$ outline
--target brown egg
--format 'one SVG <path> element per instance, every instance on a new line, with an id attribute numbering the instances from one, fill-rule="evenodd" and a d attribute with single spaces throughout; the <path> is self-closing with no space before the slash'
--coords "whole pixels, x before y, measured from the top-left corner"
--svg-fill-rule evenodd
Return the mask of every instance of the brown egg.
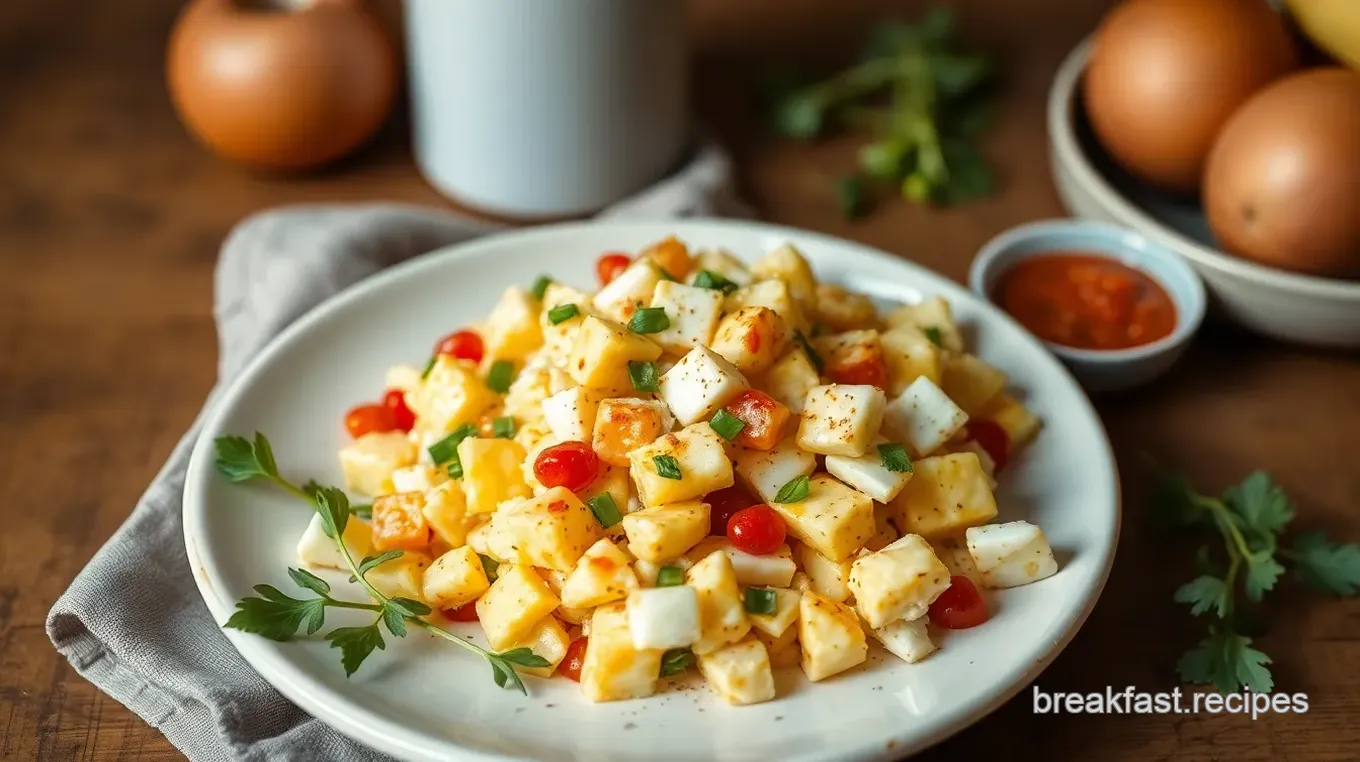
<path id="1" fill-rule="evenodd" d="M 289 170 L 312 168 L 343 156 L 370 137 L 385 120 L 395 100 L 397 77 L 394 50 L 381 22 L 367 11 L 362 0 L 319 0 L 291 4 L 276 0 L 194 0 L 182 11 L 171 36 L 167 59 L 167 80 L 172 100 L 182 120 L 201 141 L 224 157 L 259 168 Z"/>
<path id="2" fill-rule="evenodd" d="M 1360 276 L 1360 74 L 1337 66 L 1305 71 L 1278 81 L 1252 98 L 1231 117 L 1210 154 L 1204 189 L 1204 203 L 1209 222 L 1224 249 L 1275 267 L 1319 275 Z"/>
<path id="3" fill-rule="evenodd" d="M 1172 192 L 1193 193 L 1198 191 L 1205 161 L 1220 128 L 1236 108 L 1262 86 L 1298 66 L 1296 52 L 1282 19 L 1262 0 L 1127 0 L 1108 14 L 1097 32 L 1095 46 L 1084 80 L 1085 107 L 1097 137 L 1114 159 L 1132 174 L 1150 184 Z"/>

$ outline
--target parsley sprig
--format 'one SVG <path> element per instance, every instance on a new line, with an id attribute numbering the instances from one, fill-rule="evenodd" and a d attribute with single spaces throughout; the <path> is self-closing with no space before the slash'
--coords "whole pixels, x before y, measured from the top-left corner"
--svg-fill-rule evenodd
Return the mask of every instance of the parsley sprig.
<path id="1" fill-rule="evenodd" d="M 1354 596 L 1360 589 L 1360 546 L 1332 541 L 1321 531 L 1302 532 L 1286 545 L 1283 534 L 1295 516 L 1295 506 L 1268 473 L 1257 470 L 1218 497 L 1202 494 L 1193 488 L 1181 474 L 1163 473 L 1158 491 L 1155 516 L 1167 527 L 1216 531 L 1221 540 L 1221 548 L 1204 545 L 1197 556 L 1201 574 L 1175 591 L 1175 601 L 1189 605 L 1192 615 L 1209 617 L 1208 636 L 1181 657 L 1176 667 L 1181 677 L 1189 683 L 1211 684 L 1222 693 L 1233 693 L 1245 687 L 1258 692 L 1270 692 L 1274 686 L 1269 656 L 1254 647 L 1247 623 L 1246 604 L 1259 604 L 1287 572 L 1286 561 L 1298 577 L 1317 590 L 1339 596 Z"/>
<path id="2" fill-rule="evenodd" d="M 324 636 L 331 646 L 341 651 L 341 661 L 347 676 L 352 675 L 374 650 L 385 650 L 383 628 L 394 637 L 405 637 L 413 626 L 484 657 L 492 668 L 494 682 L 500 687 L 512 686 L 526 695 L 527 690 L 514 666 L 546 668 L 550 663 L 525 646 L 494 654 L 423 619 L 433 611 L 424 603 L 410 598 L 385 596 L 365 576 L 377 566 L 402 557 L 403 551 L 391 550 L 356 561 L 342 538 L 345 529 L 355 512 L 343 490 L 316 485 L 313 481 L 299 488 L 280 475 L 268 439 L 258 432 L 253 442 L 240 437 L 223 437 L 216 440 L 218 470 L 233 483 L 263 478 L 312 503 L 321 519 L 323 532 L 334 541 L 351 574 L 351 580 L 360 584 L 372 599 L 371 603 L 347 601 L 332 597 L 330 584 L 307 570 L 289 568 L 288 573 L 294 583 L 315 595 L 310 598 L 294 598 L 267 584 L 253 587 L 259 597 L 246 597 L 237 602 L 237 611 L 228 619 L 226 626 L 279 641 L 291 640 L 302 627 L 309 636 L 323 628 L 327 607 L 372 611 L 375 619 L 366 625 L 335 628 Z"/>

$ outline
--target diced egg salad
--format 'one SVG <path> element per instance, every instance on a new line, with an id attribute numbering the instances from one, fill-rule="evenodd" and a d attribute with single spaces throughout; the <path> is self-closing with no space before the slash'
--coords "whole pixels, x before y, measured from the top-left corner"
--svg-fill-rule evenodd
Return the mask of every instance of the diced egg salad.
<path id="1" fill-rule="evenodd" d="M 406 552 L 367 574 L 377 591 L 422 600 L 452 622 L 477 623 L 494 650 L 528 647 L 551 665 L 526 673 L 575 679 L 588 700 L 601 702 L 649 696 L 669 684 L 664 678 L 693 668 L 721 698 L 737 706 L 775 699 L 774 669 L 798 667 L 816 682 L 864 664 L 871 640 L 910 664 L 931 655 L 942 631 L 981 625 L 989 616 L 985 591 L 1033 583 L 1057 572 L 1044 531 L 1028 522 L 997 523 L 996 476 L 1038 432 L 1041 424 L 1007 389 L 1007 376 L 967 351 L 946 300 L 932 298 L 880 314 L 868 296 L 819 281 L 797 248 L 784 244 L 749 265 L 723 250 L 693 251 L 672 237 L 635 254 L 608 253 L 597 262 L 601 288 L 591 293 L 549 278 L 507 289 L 484 321 L 442 338 L 425 367 L 401 365 L 388 371 L 383 402 L 354 408 L 345 421 L 354 440 L 338 453 L 348 491 L 373 496 L 371 521 L 351 521 L 342 538 L 356 558 L 397 548 Z M 342 568 L 338 549 L 315 520 L 297 546 L 304 565 Z"/>

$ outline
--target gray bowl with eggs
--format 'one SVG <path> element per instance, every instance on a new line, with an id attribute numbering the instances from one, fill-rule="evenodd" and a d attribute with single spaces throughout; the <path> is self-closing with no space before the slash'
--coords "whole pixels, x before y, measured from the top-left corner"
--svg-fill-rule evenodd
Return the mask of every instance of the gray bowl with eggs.
<path id="1" fill-rule="evenodd" d="M 1200 205 L 1148 188 L 1117 167 L 1095 140 L 1081 101 L 1081 80 L 1091 54 L 1091 40 L 1086 40 L 1069 55 L 1057 73 L 1049 96 L 1048 115 L 1052 169 L 1058 192 L 1068 210 L 1076 217 L 1118 223 L 1132 228 L 1184 257 L 1206 282 L 1215 309 L 1248 328 L 1285 341 L 1325 347 L 1360 348 L 1360 281 L 1319 277 L 1286 271 L 1244 259 L 1219 250 Z"/>

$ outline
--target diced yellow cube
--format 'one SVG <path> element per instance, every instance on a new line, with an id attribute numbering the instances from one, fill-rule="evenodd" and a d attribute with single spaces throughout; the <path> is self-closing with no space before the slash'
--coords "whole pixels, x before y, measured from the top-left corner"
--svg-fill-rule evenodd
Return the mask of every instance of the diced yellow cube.
<path id="1" fill-rule="evenodd" d="M 525 450 L 511 439 L 468 437 L 458 445 L 457 452 L 464 471 L 462 482 L 468 512 L 474 514 L 493 513 L 501 503 L 509 499 L 529 496 L 532 492 L 524 481 L 523 467 L 526 457 Z"/>
<path id="2" fill-rule="evenodd" d="M 832 561 L 842 561 L 854 555 L 876 531 L 872 500 L 823 472 L 811 476 L 808 497 L 796 503 L 776 503 L 772 505 L 787 522 L 789 534 Z"/>
<path id="3" fill-rule="evenodd" d="M 789 243 L 785 243 L 769 253 L 753 264 L 751 270 L 757 279 L 777 278 L 785 282 L 796 300 L 803 304 L 814 304 L 816 281 L 810 265 L 798 249 Z"/>
<path id="4" fill-rule="evenodd" d="M 842 286 L 822 283 L 817 285 L 815 291 L 813 315 L 815 321 L 835 332 L 877 328 L 880 322 L 874 303 L 867 295 L 850 291 Z"/>
<path id="5" fill-rule="evenodd" d="M 798 444 L 804 450 L 820 454 L 858 457 L 863 456 L 880 430 L 887 401 L 883 391 L 870 385 L 833 384 L 815 387 L 807 393 L 798 432 Z"/>
<path id="6" fill-rule="evenodd" d="M 908 534 L 882 550 L 860 556 L 852 564 L 849 577 L 849 587 L 855 598 L 855 607 L 873 629 L 881 628 L 898 619 L 916 619 L 926 614 L 931 603 L 950 586 L 950 571 L 936 556 L 929 544 L 918 535 Z"/>
<path id="7" fill-rule="evenodd" d="M 758 634 L 763 634 L 774 641 L 767 641 L 767 645 L 787 636 L 788 641 L 796 639 L 797 628 L 796 628 L 802 595 L 800 591 L 782 588 L 772 588 L 776 598 L 775 612 L 771 614 L 747 614 L 752 626 Z"/>
<path id="8" fill-rule="evenodd" d="M 555 282 L 550 284 L 545 291 L 539 318 L 540 329 L 544 340 L 542 351 L 543 356 L 557 362 L 565 362 L 568 357 L 586 315 L 595 314 L 589 296 L 573 288 Z M 577 307 L 578 315 L 558 323 L 553 323 L 549 316 L 553 308 L 570 304 Z"/>
<path id="9" fill-rule="evenodd" d="M 581 688 L 588 700 L 595 702 L 613 701 L 650 696 L 654 693 L 659 675 L 663 651 L 659 649 L 638 649 L 634 647 L 625 603 L 617 602 L 604 605 L 596 609 L 590 620 L 589 638 L 580 677 Z"/>
<path id="10" fill-rule="evenodd" d="M 655 361 L 662 353 L 661 347 L 647 337 L 632 333 L 623 325 L 597 316 L 587 316 L 583 321 L 569 357 L 567 370 L 580 385 L 604 392 L 631 393 L 632 387 L 628 371 L 628 361 Z"/>
<path id="11" fill-rule="evenodd" d="M 485 321 L 484 337 L 485 355 L 490 358 L 514 360 L 523 360 L 543 345 L 543 337 L 538 318 L 540 304 L 537 300 L 523 289 L 518 287 L 511 287 L 506 290 Z"/>
<path id="12" fill-rule="evenodd" d="M 945 359 L 940 386 L 944 392 L 961 408 L 971 416 L 977 415 L 987 404 L 1004 390 L 1008 378 L 1004 373 L 970 354 L 951 354 Z"/>
<path id="13" fill-rule="evenodd" d="M 560 602 L 540 575 L 530 567 L 516 564 L 502 564 L 497 571 L 497 579 L 476 602 L 476 612 L 491 648 L 497 651 L 506 650 L 527 637 L 539 623 L 559 606 Z"/>
<path id="14" fill-rule="evenodd" d="M 755 635 L 766 647 L 772 668 L 777 669 L 790 668 L 799 666 L 801 659 L 801 649 L 797 640 L 798 628 L 795 626 L 790 628 L 781 636 L 774 638 L 756 630 Z"/>
<path id="15" fill-rule="evenodd" d="M 685 554 L 686 558 L 696 563 L 715 551 L 724 552 L 732 563 L 739 585 L 778 588 L 787 587 L 796 571 L 796 566 L 790 546 L 786 543 L 782 543 L 769 553 L 757 555 L 748 553 L 736 547 L 725 535 L 705 537 Z"/>
<path id="16" fill-rule="evenodd" d="M 747 638 L 739 642 L 709 653 L 698 655 L 698 668 L 710 687 L 721 697 L 731 705 L 747 705 L 771 700 L 776 695 L 770 660 L 764 644 L 755 638 Z"/>
<path id="17" fill-rule="evenodd" d="M 938 386 L 942 372 L 942 351 L 918 328 L 908 323 L 880 334 L 880 342 L 888 372 L 888 385 L 887 392 L 890 397 L 898 397 L 916 378 L 925 377 Z"/>
<path id="18" fill-rule="evenodd" d="M 626 598 L 629 592 L 639 587 L 638 579 L 631 566 L 632 559 L 610 540 L 606 538 L 598 541 L 586 551 L 562 585 L 560 595 L 563 605 L 572 608 L 590 608 Z"/>
<path id="19" fill-rule="evenodd" d="M 809 546 L 800 544 L 795 551 L 795 558 L 809 580 L 810 589 L 822 596 L 838 602 L 844 602 L 850 597 L 851 591 L 848 582 L 853 559 L 833 561 L 825 557 Z"/>
<path id="20" fill-rule="evenodd" d="M 436 359 L 421 389 L 415 394 L 407 396 L 407 403 L 418 416 L 422 428 L 438 432 L 448 432 L 464 423 L 475 423 L 480 415 L 500 402 L 500 397 L 486 386 L 479 374 L 476 364 L 440 353 Z"/>
<path id="21" fill-rule="evenodd" d="M 723 316 L 716 329 L 710 347 L 715 352 L 734 365 L 744 374 L 759 374 L 770 368 L 782 352 L 790 337 L 790 332 L 781 317 L 770 308 L 754 306 L 743 308 Z"/>
<path id="22" fill-rule="evenodd" d="M 951 352 L 963 352 L 962 336 L 952 317 L 952 311 L 948 302 L 940 296 L 927 298 L 918 304 L 902 306 L 887 315 L 886 321 L 891 329 L 903 325 L 911 325 L 923 331 L 928 335 L 938 337 L 941 348 Z"/>
<path id="23" fill-rule="evenodd" d="M 724 311 L 733 312 L 745 307 L 766 307 L 777 313 L 789 329 L 807 332 L 810 326 L 804 312 L 790 290 L 788 284 L 779 279 L 768 279 L 749 284 L 728 295 L 724 304 Z"/>
<path id="24" fill-rule="evenodd" d="M 437 609 L 449 609 L 458 607 L 475 600 L 488 590 L 490 584 L 479 557 L 470 547 L 464 546 L 447 552 L 437 558 L 425 571 L 422 586 L 424 600 Z"/>
<path id="25" fill-rule="evenodd" d="M 1031 441 L 1039 431 L 1041 424 L 1040 420 L 1020 402 L 1013 397 L 1003 392 L 992 399 L 978 414 L 979 418 L 992 421 L 998 425 L 1007 433 L 1011 451 L 1017 451 Z"/>
<path id="26" fill-rule="evenodd" d="M 588 548 L 601 538 L 602 532 L 598 521 L 580 499 L 563 487 L 554 487 L 540 495 L 506 502 L 495 512 L 485 530 L 486 550 L 478 549 L 499 561 L 536 566 L 569 573 Z M 480 529 L 469 533 L 468 543 L 475 548 L 474 537 Z"/>
<path id="27" fill-rule="evenodd" d="M 800 346 L 795 345 L 789 348 L 781 358 L 772 366 L 759 386 L 765 390 L 770 396 L 783 404 L 796 416 L 802 413 L 808 392 L 822 383 L 818 371 Z"/>
<path id="28" fill-rule="evenodd" d="M 975 453 L 967 452 L 925 458 L 914 462 L 914 476 L 890 505 L 895 510 L 896 522 L 904 533 L 917 534 L 932 541 L 990 521 L 997 516 L 997 508 L 988 477 Z"/>
<path id="29" fill-rule="evenodd" d="M 392 493 L 391 476 L 396 469 L 414 464 L 417 457 L 416 445 L 401 431 L 371 432 L 358 438 L 340 450 L 339 457 L 347 490 L 372 496 Z"/>
<path id="30" fill-rule="evenodd" d="M 875 535 L 865 544 L 865 548 L 870 551 L 876 551 L 890 544 L 898 539 L 900 534 L 891 523 L 893 512 L 889 505 L 875 503 L 874 512 L 876 531 Z"/>
<path id="31" fill-rule="evenodd" d="M 523 367 L 511 383 L 504 399 L 504 405 L 501 414 L 515 418 L 521 428 L 544 421 L 544 401 L 554 394 L 576 386 L 576 382 L 562 369 L 538 356 Z"/>
<path id="32" fill-rule="evenodd" d="M 523 674 L 541 678 L 550 678 L 565 656 L 572 640 L 566 629 L 553 617 L 545 617 L 526 637 L 510 648 L 527 647 L 534 653 L 549 662 L 548 666 L 539 668 L 516 666 L 515 668 Z"/>
<path id="33" fill-rule="evenodd" d="M 600 401 L 593 423 L 592 448 L 600 459 L 614 466 L 628 466 L 630 452 L 653 442 L 671 430 L 674 420 L 665 404 L 659 401 L 630 398 L 616 398 Z"/>
<path id="34" fill-rule="evenodd" d="M 802 651 L 801 667 L 811 681 L 818 681 L 845 671 L 865 662 L 867 658 L 867 639 L 854 610 L 848 606 L 811 592 L 805 592 L 801 600 L 799 619 L 799 641 Z"/>
<path id="35" fill-rule="evenodd" d="M 440 484 L 425 492 L 422 513 L 426 522 L 433 531 L 437 539 L 445 543 L 453 549 L 466 544 L 467 526 L 466 500 L 459 482 L 450 480 Z"/>
<path id="36" fill-rule="evenodd" d="M 406 598 L 421 601 L 423 594 L 423 574 L 432 561 L 427 554 L 417 551 L 405 551 L 402 556 L 388 561 L 368 571 L 365 575 L 365 579 L 382 594 L 389 598 Z"/>
<path id="37" fill-rule="evenodd" d="M 420 492 L 410 492 L 382 496 L 375 499 L 372 506 L 373 548 L 379 551 L 394 549 L 419 550 L 428 546 L 431 540 L 431 530 L 424 516 L 425 496 Z"/>
<path id="38" fill-rule="evenodd" d="M 348 569 L 348 565 L 336 544 L 335 540 L 325 534 L 324 524 L 319 513 L 313 513 L 308 525 L 297 545 L 297 553 L 300 563 L 308 567 L 338 569 Z M 341 536 L 351 555 L 356 561 L 369 555 L 372 548 L 372 531 L 370 525 L 356 518 L 351 518 L 346 524 Z"/>
<path id="39" fill-rule="evenodd" d="M 682 555 L 707 536 L 710 526 L 710 509 L 708 504 L 697 499 L 646 508 L 623 516 L 622 524 L 628 539 L 629 550 L 636 558 L 656 563 Z"/>
<path id="40" fill-rule="evenodd" d="M 732 485 L 734 481 L 732 465 L 725 452 L 722 439 L 707 422 L 700 422 L 660 438 L 650 444 L 633 450 L 630 454 L 630 474 L 642 503 L 650 507 L 689 500 Z M 671 475 L 662 476 L 663 470 Z"/>
<path id="41" fill-rule="evenodd" d="M 751 626 L 744 609 L 744 598 L 739 588 L 730 559 L 723 552 L 714 552 L 690 568 L 686 574 L 686 582 L 696 590 L 699 600 L 701 636 L 691 649 L 696 654 L 709 653 L 743 638 L 749 631 Z"/>

